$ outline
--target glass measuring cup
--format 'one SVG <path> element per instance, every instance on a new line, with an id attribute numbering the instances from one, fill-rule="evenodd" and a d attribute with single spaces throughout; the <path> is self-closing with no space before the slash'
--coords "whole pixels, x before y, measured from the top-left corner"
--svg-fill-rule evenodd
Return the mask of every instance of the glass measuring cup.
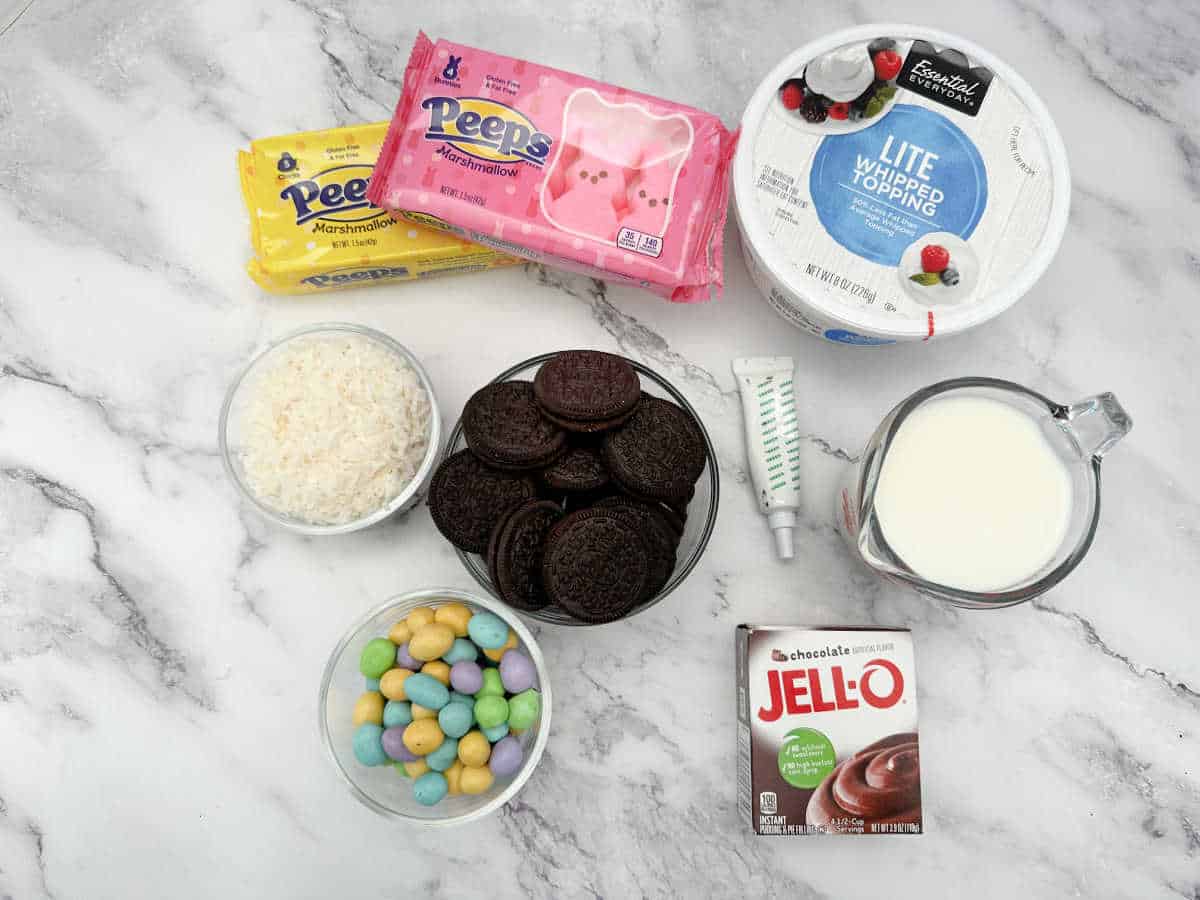
<path id="1" fill-rule="evenodd" d="M 1091 546 L 1099 520 L 1101 458 L 1132 428 L 1132 421 L 1112 393 L 1099 394 L 1071 404 L 1059 404 L 1030 389 L 1011 382 L 991 378 L 971 377 L 943 381 L 916 392 L 892 409 L 873 434 L 856 463 L 849 467 L 837 499 L 836 524 L 853 551 L 864 563 L 886 577 L 911 586 L 926 595 L 968 608 L 999 608 L 1030 600 L 1057 585 L 1077 566 Z M 889 449 L 906 419 L 928 401 L 949 396 L 981 397 L 1000 401 L 1033 419 L 1069 474 L 1072 487 L 1072 506 L 1066 533 L 1052 559 L 1016 583 L 997 591 L 974 591 L 930 581 L 915 573 L 889 545 L 876 513 L 875 494 Z"/>

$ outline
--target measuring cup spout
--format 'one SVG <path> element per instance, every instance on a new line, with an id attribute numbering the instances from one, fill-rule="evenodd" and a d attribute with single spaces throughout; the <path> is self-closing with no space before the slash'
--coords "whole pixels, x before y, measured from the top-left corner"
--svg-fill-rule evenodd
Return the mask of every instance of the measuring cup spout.
<path id="1" fill-rule="evenodd" d="M 1132 429 L 1132 420 L 1113 393 L 1106 392 L 1082 400 L 1061 408 L 1056 415 L 1063 428 L 1075 443 L 1081 455 L 1097 459 L 1101 458 Z"/>

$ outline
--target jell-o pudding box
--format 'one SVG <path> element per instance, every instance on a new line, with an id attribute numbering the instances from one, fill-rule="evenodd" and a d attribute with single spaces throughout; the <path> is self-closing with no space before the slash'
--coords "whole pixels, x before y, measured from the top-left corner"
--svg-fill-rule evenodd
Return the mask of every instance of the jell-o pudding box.
<path id="1" fill-rule="evenodd" d="M 284 294 L 322 293 L 337 289 L 482 270 L 518 262 L 516 258 L 439 231 L 396 221 L 365 197 L 388 125 L 384 122 L 300 133 L 252 141 L 249 150 L 238 151 L 238 167 L 244 200 L 249 214 L 253 255 L 247 265 L 248 275 L 266 291 Z"/>
<path id="2" fill-rule="evenodd" d="M 916 680 L 912 637 L 907 629 L 739 625 L 736 636 L 739 813 L 757 835 L 906 835 L 923 833 L 922 821 Z"/>
<path id="3" fill-rule="evenodd" d="M 423 33 L 418 35 L 404 78 L 404 86 L 367 198 L 403 219 L 451 231 L 468 240 L 529 259 L 621 283 L 637 285 L 675 301 L 705 300 L 722 285 L 722 234 L 725 221 L 729 166 L 737 138 L 716 117 L 692 108 L 524 61 L 445 41 L 431 42 Z"/>

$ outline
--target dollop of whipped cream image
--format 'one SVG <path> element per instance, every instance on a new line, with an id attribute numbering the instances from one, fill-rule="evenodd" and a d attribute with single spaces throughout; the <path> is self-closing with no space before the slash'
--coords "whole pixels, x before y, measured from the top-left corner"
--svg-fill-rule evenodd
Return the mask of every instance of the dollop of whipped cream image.
<path id="1" fill-rule="evenodd" d="M 865 45 L 855 45 L 842 48 L 814 59 L 806 68 L 804 78 L 806 84 L 811 91 L 837 102 L 848 102 L 855 99 L 870 87 L 874 80 L 875 74 L 873 63 Z"/>

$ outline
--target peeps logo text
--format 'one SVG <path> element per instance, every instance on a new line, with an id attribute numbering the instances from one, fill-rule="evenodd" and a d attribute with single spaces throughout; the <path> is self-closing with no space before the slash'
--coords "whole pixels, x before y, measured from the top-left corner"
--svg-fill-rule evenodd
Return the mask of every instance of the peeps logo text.
<path id="1" fill-rule="evenodd" d="M 523 113 L 494 100 L 475 97 L 456 98 L 436 96 L 423 99 L 422 107 L 429 111 L 429 125 L 424 138 L 433 141 L 443 141 L 478 159 L 495 163 L 509 163 L 526 162 L 538 167 L 543 166 L 550 150 L 552 139 L 536 127 Z"/>
<path id="2" fill-rule="evenodd" d="M 366 200 L 367 188 L 374 166 L 365 164 L 349 164 L 330 168 L 309 178 L 292 183 L 281 191 L 280 198 L 294 204 L 296 226 L 315 219 L 338 222 L 357 222 L 369 220 L 385 214 L 383 210 Z"/>
<path id="3" fill-rule="evenodd" d="M 379 266 L 367 268 L 337 270 L 326 273 L 315 275 L 302 279 L 302 283 L 318 288 L 342 287 L 356 283 L 390 279 L 404 279 L 410 277 L 407 267 L 398 266 L 394 267 Z"/>

